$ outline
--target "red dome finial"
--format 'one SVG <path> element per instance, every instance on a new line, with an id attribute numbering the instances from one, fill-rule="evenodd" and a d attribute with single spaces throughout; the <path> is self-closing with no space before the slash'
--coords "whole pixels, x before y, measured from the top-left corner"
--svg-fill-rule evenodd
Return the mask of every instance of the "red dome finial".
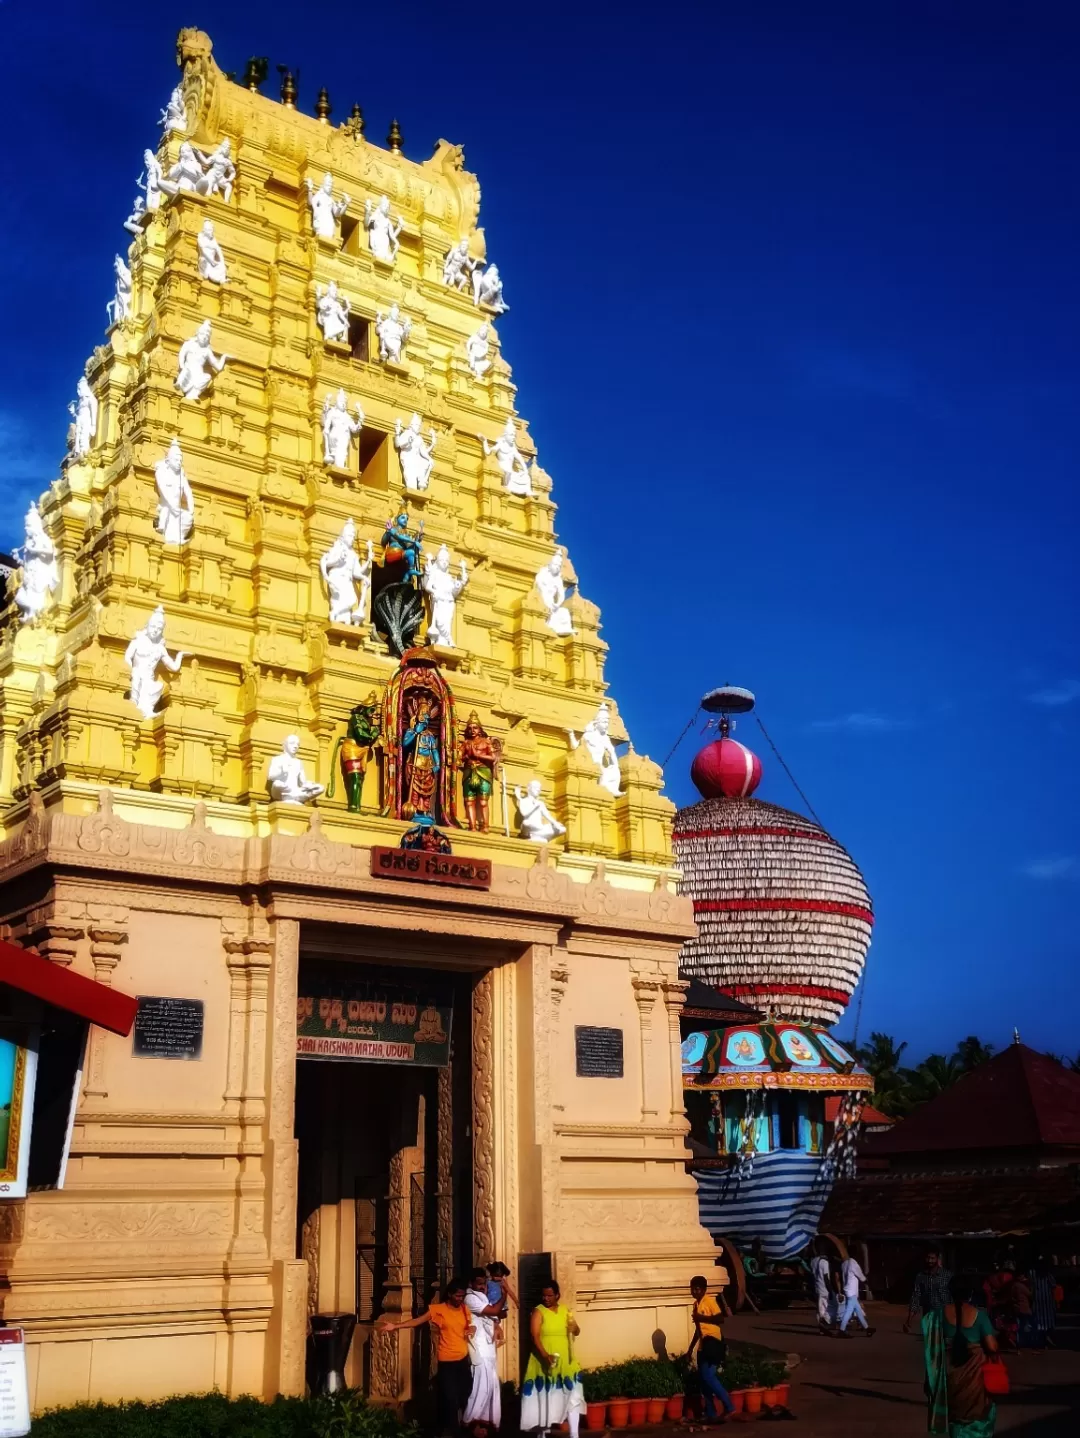
<path id="1" fill-rule="evenodd" d="M 747 747 L 729 737 L 731 726 L 730 715 L 750 712 L 756 702 L 751 691 L 731 686 L 725 686 L 707 693 L 701 701 L 701 707 L 710 713 L 719 714 L 720 738 L 705 746 L 693 760 L 690 777 L 704 798 L 741 798 L 752 794 L 760 782 L 762 774 L 761 762 Z"/>

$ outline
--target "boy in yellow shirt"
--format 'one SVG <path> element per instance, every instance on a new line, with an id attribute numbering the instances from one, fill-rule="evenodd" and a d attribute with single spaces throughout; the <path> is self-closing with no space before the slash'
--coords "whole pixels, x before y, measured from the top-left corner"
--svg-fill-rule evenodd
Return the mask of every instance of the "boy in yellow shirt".
<path id="1" fill-rule="evenodd" d="M 691 1279 L 690 1289 L 694 1302 L 692 1312 L 695 1331 L 687 1353 L 687 1359 L 698 1347 L 698 1374 L 704 1399 L 704 1415 L 707 1420 L 717 1421 L 715 1398 L 719 1399 L 726 1416 L 734 1411 L 734 1404 L 718 1375 L 724 1360 L 726 1350 L 719 1319 L 730 1312 L 721 1292 L 715 1298 L 708 1294 L 708 1280 L 699 1274 Z"/>

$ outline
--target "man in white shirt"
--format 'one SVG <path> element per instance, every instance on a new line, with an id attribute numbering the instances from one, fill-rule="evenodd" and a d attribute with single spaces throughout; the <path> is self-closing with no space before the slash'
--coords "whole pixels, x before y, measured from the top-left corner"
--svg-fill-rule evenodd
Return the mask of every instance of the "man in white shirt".
<path id="1" fill-rule="evenodd" d="M 849 1257 L 842 1264 L 842 1279 L 843 1307 L 840 1320 L 839 1337 L 850 1337 L 846 1330 L 852 1316 L 857 1317 L 867 1337 L 873 1336 L 875 1330 L 869 1326 L 859 1298 L 860 1284 L 866 1282 L 866 1276 L 855 1258 Z"/>
<path id="2" fill-rule="evenodd" d="M 816 1300 L 819 1326 L 824 1330 L 829 1330 L 838 1320 L 836 1297 L 833 1287 L 829 1258 L 820 1250 L 815 1253 L 810 1266 Z"/>

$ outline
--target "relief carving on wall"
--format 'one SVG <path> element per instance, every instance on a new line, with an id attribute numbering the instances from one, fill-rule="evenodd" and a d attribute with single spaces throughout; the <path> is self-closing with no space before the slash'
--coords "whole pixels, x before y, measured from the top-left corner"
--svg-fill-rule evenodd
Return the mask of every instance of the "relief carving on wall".
<path id="1" fill-rule="evenodd" d="M 475 984 L 472 997 L 473 1151 L 474 1260 L 478 1263 L 488 1263 L 495 1255 L 494 1208 L 494 1056 L 493 977 L 489 970 Z"/>

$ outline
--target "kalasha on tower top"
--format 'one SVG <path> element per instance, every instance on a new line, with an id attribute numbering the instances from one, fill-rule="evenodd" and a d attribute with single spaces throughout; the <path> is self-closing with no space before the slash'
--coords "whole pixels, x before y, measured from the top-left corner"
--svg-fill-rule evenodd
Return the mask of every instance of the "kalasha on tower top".
<path id="1" fill-rule="evenodd" d="M 755 698 L 749 691 L 728 687 L 706 694 L 701 707 L 719 715 L 720 737 L 707 744 L 694 759 L 690 773 L 703 798 L 677 812 L 672 841 L 683 876 L 679 890 L 692 899 L 699 934 L 682 948 L 680 971 L 780 1018 L 833 1025 L 843 1012 L 863 970 L 873 922 L 872 902 L 862 875 L 848 852 L 819 825 L 802 815 L 752 797 L 762 775 L 760 759 L 730 736 L 731 715 L 751 711 Z"/>

